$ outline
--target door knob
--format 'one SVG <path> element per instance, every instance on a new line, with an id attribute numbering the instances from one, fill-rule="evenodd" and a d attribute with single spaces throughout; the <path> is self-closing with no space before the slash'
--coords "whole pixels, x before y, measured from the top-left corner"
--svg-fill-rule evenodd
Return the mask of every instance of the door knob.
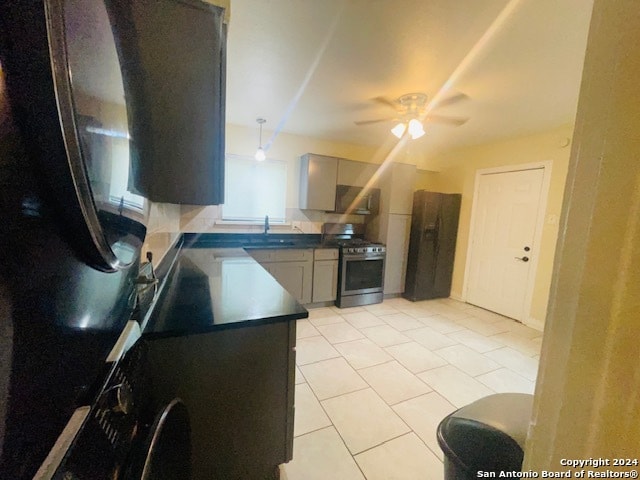
<path id="1" fill-rule="evenodd" d="M 527 262 L 529 261 L 529 257 L 525 256 L 523 257 L 514 257 L 514 258 L 523 262 Z"/>

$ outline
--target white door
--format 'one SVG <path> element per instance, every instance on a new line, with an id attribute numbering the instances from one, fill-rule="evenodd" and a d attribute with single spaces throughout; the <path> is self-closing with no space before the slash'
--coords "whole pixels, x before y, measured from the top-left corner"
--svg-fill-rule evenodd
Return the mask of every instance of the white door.
<path id="1" fill-rule="evenodd" d="M 467 294 L 467 302 L 524 322 L 527 296 L 534 278 L 530 275 L 534 257 L 539 252 L 534 242 L 539 216 L 545 214 L 541 210 L 541 194 L 544 177 L 544 167 L 526 170 L 482 174 L 479 179 L 473 214 L 473 234 L 471 240 Z"/>

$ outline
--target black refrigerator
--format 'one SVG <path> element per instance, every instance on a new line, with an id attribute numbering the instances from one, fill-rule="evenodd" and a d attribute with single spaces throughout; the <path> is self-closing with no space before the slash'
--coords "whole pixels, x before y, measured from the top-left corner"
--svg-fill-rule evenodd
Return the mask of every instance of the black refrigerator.
<path id="1" fill-rule="evenodd" d="M 450 293 L 461 200 L 461 194 L 447 194 L 418 190 L 414 194 L 410 239 L 407 264 L 404 297 L 412 301 L 448 297 Z"/>

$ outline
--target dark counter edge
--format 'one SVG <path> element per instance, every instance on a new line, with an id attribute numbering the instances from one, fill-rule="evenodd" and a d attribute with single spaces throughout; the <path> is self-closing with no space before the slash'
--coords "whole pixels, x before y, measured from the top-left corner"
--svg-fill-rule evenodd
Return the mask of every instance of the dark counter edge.
<path id="1" fill-rule="evenodd" d="M 274 234 L 246 233 L 182 233 L 185 248 L 290 248 L 294 249 L 307 248 L 323 248 L 321 234 Z"/>
<path id="2" fill-rule="evenodd" d="M 171 330 L 160 332 L 143 332 L 142 337 L 146 339 L 152 339 L 176 337 L 184 337 L 193 335 L 197 335 L 216 332 L 224 330 L 239 329 L 255 327 L 276 323 L 308 318 L 308 311 L 302 307 L 305 311 L 270 317 L 266 317 L 258 319 L 248 319 L 238 322 L 221 324 L 204 328 L 192 328 L 187 331 Z"/>
<path id="3" fill-rule="evenodd" d="M 175 262 L 184 248 L 244 248 L 256 235 L 263 236 L 259 234 L 246 234 L 184 233 L 179 235 L 170 250 L 166 253 L 155 271 L 161 285 L 158 295 L 162 295 L 162 290 Z M 260 318 L 250 318 L 237 322 L 220 324 L 213 327 L 209 326 L 205 328 L 192 328 L 188 330 L 170 330 L 159 332 L 143 332 L 142 336 L 147 339 L 164 338 L 203 334 L 223 330 L 252 327 L 274 323 L 308 318 L 309 314 L 306 308 L 298 303 L 299 310 L 286 314 Z M 294 247 L 288 246 L 288 248 L 311 248 L 315 245 L 319 245 L 321 235 L 309 234 L 274 234 L 270 236 L 277 239 L 306 236 L 305 241 L 299 243 Z"/>

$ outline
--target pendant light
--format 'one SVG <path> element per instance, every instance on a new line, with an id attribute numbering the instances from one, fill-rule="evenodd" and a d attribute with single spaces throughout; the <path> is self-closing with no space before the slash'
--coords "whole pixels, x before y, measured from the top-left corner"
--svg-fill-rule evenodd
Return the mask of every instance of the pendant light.
<path id="1" fill-rule="evenodd" d="M 266 119 L 262 118 L 257 118 L 256 121 L 259 125 L 259 146 L 254 156 L 257 161 L 264 161 L 266 157 L 266 155 L 265 151 L 262 146 L 262 127 L 265 122 L 266 124 Z"/>

